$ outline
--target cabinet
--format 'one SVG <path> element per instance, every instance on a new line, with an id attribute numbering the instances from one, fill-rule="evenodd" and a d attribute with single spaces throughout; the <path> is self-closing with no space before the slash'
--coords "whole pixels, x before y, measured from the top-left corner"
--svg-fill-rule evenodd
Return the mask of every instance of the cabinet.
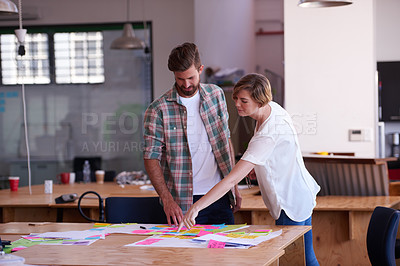
<path id="1" fill-rule="evenodd" d="M 391 62 L 378 62 L 377 66 L 378 72 L 379 82 L 378 86 L 379 92 L 379 119 L 382 121 L 400 121 L 400 74 L 400 61 L 395 61 Z"/>

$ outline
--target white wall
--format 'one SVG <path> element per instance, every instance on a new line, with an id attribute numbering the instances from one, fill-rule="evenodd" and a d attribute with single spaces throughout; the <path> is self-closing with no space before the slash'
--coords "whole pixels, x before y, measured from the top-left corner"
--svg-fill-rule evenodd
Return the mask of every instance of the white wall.
<path id="1" fill-rule="evenodd" d="M 356 0 L 351 6 L 330 8 L 299 8 L 295 0 L 285 0 L 284 4 L 285 40 L 285 77 L 286 86 L 285 95 L 286 109 L 295 117 L 297 126 L 299 130 L 299 137 L 303 151 L 340 151 L 354 152 L 361 156 L 375 156 L 376 101 L 375 74 L 376 67 L 375 50 L 374 0 Z M 348 129 L 368 129 L 373 132 L 372 141 L 366 142 L 348 142 Z"/>
<path id="2" fill-rule="evenodd" d="M 173 77 L 167 68 L 167 61 L 169 53 L 173 47 L 186 41 L 194 41 L 194 16 L 193 1 L 183 0 L 131 0 L 129 17 L 131 21 L 143 21 L 144 18 L 152 22 L 153 30 L 153 43 L 154 97 L 156 98 L 172 86 L 173 82 Z M 25 20 L 24 25 L 76 24 L 125 22 L 127 16 L 125 0 L 31 0 L 22 2 L 24 10 L 28 11 L 36 8 L 41 18 L 37 20 Z M 12 22 L 0 21 L 0 26 L 17 25 L 17 22 Z M 143 10 L 143 2 L 145 5 Z"/>
<path id="3" fill-rule="evenodd" d="M 194 0 L 195 17 L 194 23 L 195 41 L 199 48 L 201 54 L 202 62 L 206 67 L 232 68 L 236 67 L 244 69 L 246 73 L 255 71 L 255 59 L 254 15 L 253 0 Z"/>
<path id="4" fill-rule="evenodd" d="M 377 61 L 400 61 L 400 36 L 399 32 L 400 22 L 400 1 L 396 0 L 376 0 L 376 33 L 377 57 Z"/>

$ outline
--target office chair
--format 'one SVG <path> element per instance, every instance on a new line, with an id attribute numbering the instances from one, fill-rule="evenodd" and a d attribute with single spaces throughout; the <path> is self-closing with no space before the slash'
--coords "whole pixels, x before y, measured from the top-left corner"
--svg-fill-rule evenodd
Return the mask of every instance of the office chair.
<path id="1" fill-rule="evenodd" d="M 395 248 L 397 231 L 399 223 L 400 215 L 400 211 L 393 209 L 379 206 L 375 208 L 372 214 L 368 228 L 367 235 L 367 247 L 369 259 L 372 265 L 377 265 L 381 266 L 385 265 L 396 266 Z"/>
<path id="2" fill-rule="evenodd" d="M 83 217 L 87 220 L 93 222 L 122 223 L 128 223 L 130 222 L 152 224 L 166 224 L 167 220 L 162 205 L 160 204 L 159 197 L 109 197 L 105 199 L 105 207 L 103 207 L 103 200 L 97 192 L 91 191 L 87 191 L 81 195 L 78 201 L 78 210 Z M 84 214 L 81 208 L 81 200 L 88 194 L 95 194 L 99 200 L 99 220 L 95 220 L 88 217 Z M 104 212 L 105 214 L 105 221 L 104 218 Z"/>
<path id="3" fill-rule="evenodd" d="M 109 223 L 126 223 L 131 222 L 153 224 L 166 224 L 167 220 L 162 205 L 160 204 L 159 197 L 107 197 L 105 203 L 105 207 L 106 221 Z"/>

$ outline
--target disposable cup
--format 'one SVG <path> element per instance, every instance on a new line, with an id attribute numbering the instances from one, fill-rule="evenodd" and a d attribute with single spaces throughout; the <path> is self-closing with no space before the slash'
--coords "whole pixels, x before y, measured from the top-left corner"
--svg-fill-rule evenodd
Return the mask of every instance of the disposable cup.
<path id="1" fill-rule="evenodd" d="M 20 178 L 18 177 L 9 177 L 8 180 L 9 178 L 9 182 L 11 191 L 18 191 L 19 181 Z"/>
<path id="2" fill-rule="evenodd" d="M 96 179 L 96 183 L 101 184 L 105 183 L 104 182 L 105 171 L 103 170 L 97 170 L 95 173 Z"/>

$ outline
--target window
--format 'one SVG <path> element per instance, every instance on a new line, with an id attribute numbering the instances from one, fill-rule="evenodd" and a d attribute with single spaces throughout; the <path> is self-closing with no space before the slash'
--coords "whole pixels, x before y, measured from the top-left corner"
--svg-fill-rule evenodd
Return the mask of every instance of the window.
<path id="1" fill-rule="evenodd" d="M 81 32 L 79 33 L 58 33 L 54 34 L 55 66 L 55 75 L 56 83 L 62 84 L 69 83 L 100 83 L 104 82 L 103 50 L 103 36 L 101 32 Z"/>
<path id="2" fill-rule="evenodd" d="M 26 53 L 23 57 L 17 56 L 18 46 L 17 39 L 14 34 L 4 34 L 0 35 L 1 58 L 1 83 L 5 85 L 27 84 L 48 84 L 52 83 L 61 84 L 86 83 L 103 83 L 105 79 L 104 74 L 103 34 L 100 30 L 92 32 L 68 32 L 46 33 L 27 33 L 25 40 L 25 47 Z M 55 66 L 52 70 L 50 66 Z"/>
<path id="3" fill-rule="evenodd" d="M 23 82 L 27 84 L 46 84 L 50 83 L 49 57 L 48 48 L 48 34 L 36 33 L 34 34 L 27 34 L 25 38 L 25 45 L 26 55 L 22 57 L 17 58 L 18 50 L 18 46 L 17 39 L 14 34 L 8 34 L 0 35 L 1 55 L 2 85 L 10 85 L 21 84 Z"/>

